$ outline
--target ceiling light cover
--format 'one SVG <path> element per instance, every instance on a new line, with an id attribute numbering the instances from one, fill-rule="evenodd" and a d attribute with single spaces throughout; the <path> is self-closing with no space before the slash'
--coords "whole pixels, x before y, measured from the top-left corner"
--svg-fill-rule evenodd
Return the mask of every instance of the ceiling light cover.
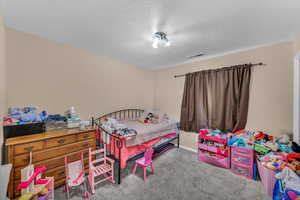
<path id="1" fill-rule="evenodd" d="M 166 34 L 167 33 L 161 32 L 156 32 L 153 36 L 152 42 L 153 41 L 152 47 L 154 48 L 158 48 L 158 46 L 160 46 L 167 47 L 171 45 L 170 39 L 169 41 Z"/>

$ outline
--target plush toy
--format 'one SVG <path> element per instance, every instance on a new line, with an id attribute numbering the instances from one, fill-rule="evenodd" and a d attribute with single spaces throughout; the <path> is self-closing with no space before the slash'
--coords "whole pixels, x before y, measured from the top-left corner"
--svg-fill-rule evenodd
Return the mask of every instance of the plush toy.
<path id="1" fill-rule="evenodd" d="M 153 118 L 153 114 L 150 112 L 149 112 L 145 119 L 146 120 L 149 122 L 151 122 Z"/>
<path id="2" fill-rule="evenodd" d="M 145 118 L 146 119 L 139 119 L 138 121 L 142 123 L 151 123 L 154 117 L 154 116 L 150 111 Z"/>

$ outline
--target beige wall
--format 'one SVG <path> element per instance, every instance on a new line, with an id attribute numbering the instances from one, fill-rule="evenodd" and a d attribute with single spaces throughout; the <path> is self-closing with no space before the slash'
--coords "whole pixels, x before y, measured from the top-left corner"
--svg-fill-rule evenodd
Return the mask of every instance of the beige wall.
<path id="1" fill-rule="evenodd" d="M 179 65 L 173 68 L 166 69 L 155 71 L 155 109 L 161 110 L 170 114 L 172 118 L 180 119 L 180 109 L 184 83 L 184 77 L 180 78 L 173 78 L 174 75 L 201 70 L 204 66 L 205 69 L 220 66 L 228 66 L 237 64 L 262 62 L 268 65 L 254 68 L 251 90 L 247 129 L 252 130 L 262 130 L 274 135 L 279 135 L 283 133 L 292 133 L 292 82 L 293 42 L 284 42 L 268 46 L 254 49 L 226 55 L 192 63 Z M 181 145 L 191 148 L 195 148 L 196 142 L 195 133 L 183 133 Z"/>
<path id="2" fill-rule="evenodd" d="M 300 33 L 298 33 L 295 38 L 294 45 L 294 53 L 295 55 L 299 53 L 300 51 Z"/>
<path id="3" fill-rule="evenodd" d="M 90 117 L 125 108 L 152 108 L 153 104 L 153 73 L 113 59 L 109 57 L 103 57 L 95 56 L 85 51 L 36 37 L 30 34 L 18 32 L 8 28 L 6 32 L 7 38 L 7 62 L 8 68 L 7 75 L 8 107 L 32 105 L 37 106 L 42 109 L 46 109 L 52 113 L 62 113 L 67 110 L 70 106 L 74 106 L 83 119 L 89 119 Z"/>
<path id="4" fill-rule="evenodd" d="M 169 113 L 172 118 L 179 120 L 184 78 L 173 79 L 174 74 L 181 74 L 208 68 L 252 62 L 265 62 L 267 66 L 255 68 L 253 75 L 247 129 L 266 131 L 273 135 L 278 135 L 284 133 L 290 133 L 292 129 L 292 71 L 293 53 L 298 44 L 291 42 L 285 42 L 230 54 L 192 63 L 179 65 L 173 68 L 158 70 L 151 72 L 121 62 L 108 57 L 95 56 L 85 51 L 39 38 L 35 36 L 10 29 L 6 29 L 7 51 L 7 101 L 9 107 L 14 106 L 36 105 L 53 113 L 62 113 L 70 106 L 75 106 L 83 119 L 119 109 L 131 107 L 153 108 Z M 196 133 L 185 133 L 181 138 L 181 145 L 195 149 L 196 139 Z"/>
<path id="5" fill-rule="evenodd" d="M 3 19 L 0 15 L 0 146 L 1 144 L 0 150 L 2 149 L 3 135 L 3 130 L 2 125 L 3 121 L 2 119 L 6 110 L 6 96 L 5 77 L 5 67 L 6 69 L 5 62 L 5 33 L 3 21 Z M 0 152 L 0 164 L 1 162 L 1 158 L 2 154 Z"/>

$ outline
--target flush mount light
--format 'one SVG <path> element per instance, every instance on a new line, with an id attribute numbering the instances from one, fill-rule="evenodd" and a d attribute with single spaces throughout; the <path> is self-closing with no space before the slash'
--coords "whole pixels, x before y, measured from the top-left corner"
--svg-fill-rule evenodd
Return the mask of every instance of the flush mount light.
<path id="1" fill-rule="evenodd" d="M 152 42 L 153 41 L 152 47 L 154 48 L 158 48 L 158 46 L 161 46 L 166 47 L 171 45 L 171 43 L 168 39 L 166 33 L 162 32 L 156 32 L 153 36 Z"/>

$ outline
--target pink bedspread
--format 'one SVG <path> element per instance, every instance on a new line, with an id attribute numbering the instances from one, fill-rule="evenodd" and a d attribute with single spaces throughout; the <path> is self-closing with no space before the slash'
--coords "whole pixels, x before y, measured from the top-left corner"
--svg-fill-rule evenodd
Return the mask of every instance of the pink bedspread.
<path id="1" fill-rule="evenodd" d="M 126 146 L 126 139 L 124 138 L 122 138 L 120 143 L 118 143 L 121 144 L 120 152 L 121 150 L 121 168 L 125 168 L 128 159 L 137 154 L 143 152 L 148 148 L 152 147 L 153 146 L 163 138 L 172 138 L 177 136 L 176 132 L 169 132 L 169 133 L 162 136 L 157 137 L 150 140 L 137 145 L 131 146 Z M 107 144 L 106 146 L 109 151 L 119 160 L 119 149 L 117 146 L 118 141 L 116 141 L 120 139 L 114 139 L 116 138 L 112 137 L 111 138 L 110 144 Z"/>

